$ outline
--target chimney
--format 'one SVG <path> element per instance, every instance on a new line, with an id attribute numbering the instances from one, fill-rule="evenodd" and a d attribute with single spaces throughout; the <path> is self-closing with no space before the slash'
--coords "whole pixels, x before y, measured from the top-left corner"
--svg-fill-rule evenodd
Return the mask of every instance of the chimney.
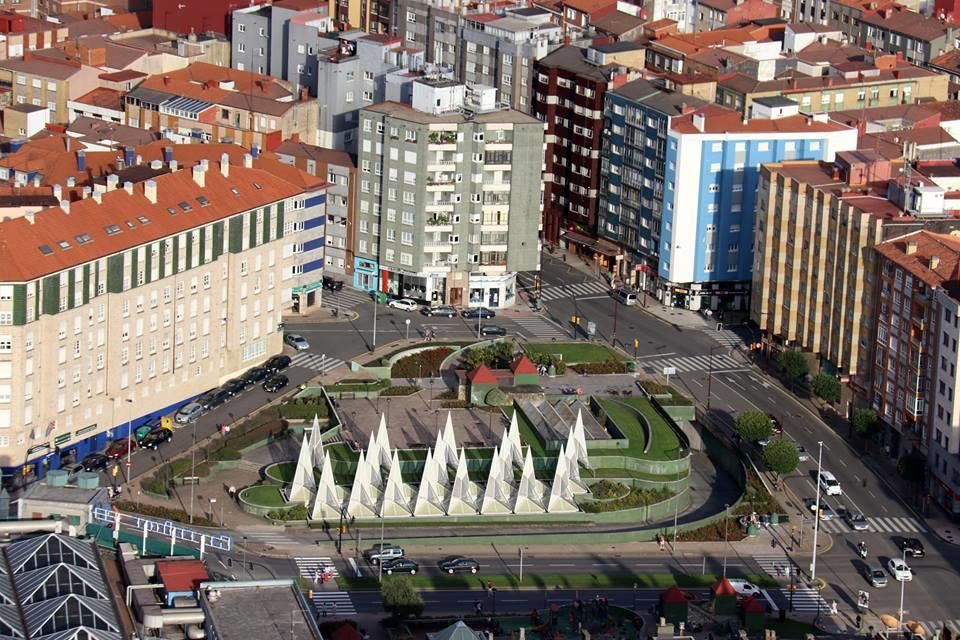
<path id="1" fill-rule="evenodd" d="M 103 192 L 99 191 L 95 191 L 92 195 L 92 197 L 95 201 L 98 204 L 102 204 L 102 198 Z"/>
<path id="2" fill-rule="evenodd" d="M 840 179 L 840 170 L 835 164 L 831 169 L 831 179 L 835 181 Z"/>
<path id="3" fill-rule="evenodd" d="M 914 255 L 917 250 L 917 242 L 913 240 L 907 242 L 906 247 L 906 255 Z"/>
<path id="4" fill-rule="evenodd" d="M 161 170 L 163 167 L 163 162 L 160 160 L 153 160 L 150 164 L 150 168 L 153 170 Z"/>
<path id="5" fill-rule="evenodd" d="M 157 184 L 155 180 L 150 179 L 150 180 L 145 181 L 143 186 L 144 192 L 144 196 L 153 204 L 157 204 Z"/>
<path id="6" fill-rule="evenodd" d="M 81 150 L 76 153 L 77 161 L 77 168 L 80 172 L 84 172 L 86 168 L 86 157 L 85 151 Z"/>
<path id="7" fill-rule="evenodd" d="M 243 157 L 243 166 L 246 168 L 252 168 L 253 164 L 253 156 L 247 152 Z"/>
<path id="8" fill-rule="evenodd" d="M 71 176 L 67 178 L 66 185 L 68 188 L 72 188 L 76 187 L 76 181 L 75 177 Z"/>
<path id="9" fill-rule="evenodd" d="M 229 177 L 230 170 L 229 157 L 228 153 L 222 153 L 220 160 L 220 171 L 223 177 Z"/>
<path id="10" fill-rule="evenodd" d="M 92 188 L 89 186 L 84 186 L 82 192 L 82 199 L 86 199 L 90 197 L 92 193 Z"/>
<path id="11" fill-rule="evenodd" d="M 705 128 L 705 115 L 701 113 L 696 113 L 693 115 L 692 122 L 693 126 L 700 132 L 704 132 Z"/>
<path id="12" fill-rule="evenodd" d="M 170 160 L 169 163 L 169 167 L 172 172 L 174 172 L 178 170 L 179 166 L 177 161 L 175 160 Z"/>
<path id="13" fill-rule="evenodd" d="M 170 76 L 168 75 L 164 75 L 163 78 L 163 82 L 164 86 L 168 86 L 170 84 L 171 80 Z"/>
<path id="14" fill-rule="evenodd" d="M 115 162 L 117 171 L 123 171 L 126 167 L 126 163 L 123 156 L 117 156 Z"/>
<path id="15" fill-rule="evenodd" d="M 60 201 L 59 205 L 64 212 L 64 213 L 69 214 L 70 212 L 70 201 L 65 199 Z"/>
<path id="16" fill-rule="evenodd" d="M 39 175 L 33 177 L 33 184 L 34 188 L 39 188 L 41 185 L 41 179 Z"/>
<path id="17" fill-rule="evenodd" d="M 24 213 L 24 217 L 28 222 L 30 225 L 35 224 L 35 212 L 33 211 L 27 211 Z"/>
<path id="18" fill-rule="evenodd" d="M 163 150 L 163 162 L 168 163 L 173 162 L 173 154 L 174 152 L 173 147 L 166 146 Z"/>
<path id="19" fill-rule="evenodd" d="M 135 160 L 135 164 L 138 166 L 142 164 L 143 164 L 143 159 L 142 155 L 137 154 Z"/>
<path id="20" fill-rule="evenodd" d="M 302 87 L 299 93 L 299 97 L 300 101 L 305 101 L 309 100 L 309 92 L 308 88 L 304 87 Z"/>
<path id="21" fill-rule="evenodd" d="M 62 189 L 61 185 L 57 184 L 52 186 L 52 194 L 59 202 L 62 198 Z"/>
<path id="22" fill-rule="evenodd" d="M 130 195 L 133 195 L 134 183 L 130 181 L 125 181 L 123 185 L 124 190 Z"/>
<path id="23" fill-rule="evenodd" d="M 130 167 L 134 166 L 135 158 L 135 151 L 133 147 L 125 147 L 124 152 L 124 161 L 126 166 Z"/>
<path id="24" fill-rule="evenodd" d="M 208 159 L 204 158 L 205 159 L 201 159 L 199 163 L 205 172 L 209 169 L 209 163 Z"/>
<path id="25" fill-rule="evenodd" d="M 195 165 L 192 170 L 192 174 L 194 182 L 201 188 L 205 187 L 205 173 L 206 169 L 201 165 Z"/>
<path id="26" fill-rule="evenodd" d="M 292 133 L 290 137 L 290 141 L 294 143 L 298 143 L 300 142 L 300 138 L 299 133 L 295 132 L 293 133 Z"/>
<path id="27" fill-rule="evenodd" d="M 936 270 L 940 265 L 940 259 L 938 255 L 934 255 L 930 257 L 929 266 L 930 270 Z"/>
<path id="28" fill-rule="evenodd" d="M 253 144 L 251 150 L 251 154 L 253 158 L 258 158 L 260 154 L 260 146 L 257 144 Z"/>
<path id="29" fill-rule="evenodd" d="M 106 181 L 106 191 L 110 192 L 118 188 L 119 184 L 119 178 L 116 174 L 112 174 L 107 176 Z"/>

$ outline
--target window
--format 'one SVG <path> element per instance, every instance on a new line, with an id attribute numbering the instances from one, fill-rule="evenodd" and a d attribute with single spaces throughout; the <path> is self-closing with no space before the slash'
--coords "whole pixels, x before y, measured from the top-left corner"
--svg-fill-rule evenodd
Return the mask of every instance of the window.
<path id="1" fill-rule="evenodd" d="M 238 32 L 243 33 L 246 31 L 246 25 L 241 23 L 238 23 Z"/>

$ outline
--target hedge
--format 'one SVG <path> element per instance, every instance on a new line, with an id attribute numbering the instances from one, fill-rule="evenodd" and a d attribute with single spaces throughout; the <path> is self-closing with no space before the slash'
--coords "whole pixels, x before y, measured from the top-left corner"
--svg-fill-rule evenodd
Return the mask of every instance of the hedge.
<path id="1" fill-rule="evenodd" d="M 392 386 L 381 392 L 380 396 L 406 396 L 414 394 L 422 389 L 418 386 Z"/>
<path id="2" fill-rule="evenodd" d="M 390 380 L 377 380 L 377 381 L 350 383 L 342 383 L 331 385 L 325 387 L 328 393 L 349 392 L 359 392 L 382 391 L 390 386 Z"/>
<path id="3" fill-rule="evenodd" d="M 282 417 L 290 419 L 311 419 L 315 416 L 326 419 L 329 415 L 329 408 L 322 396 L 311 396 L 311 397 L 297 398 L 285 404 L 281 405 L 279 410 Z"/>
<path id="4" fill-rule="evenodd" d="M 412 378 L 435 377 L 440 375 L 440 367 L 445 358 L 454 352 L 452 348 L 442 347 L 421 351 L 399 359 L 391 366 L 391 378 Z"/>
<path id="5" fill-rule="evenodd" d="M 581 374 L 618 374 L 627 372 L 626 363 L 613 360 L 608 360 L 601 362 L 593 362 L 571 365 L 571 369 Z"/>
<path id="6" fill-rule="evenodd" d="M 307 509 L 304 505 L 299 505 L 287 510 L 273 510 L 267 513 L 267 517 L 272 520 L 283 521 L 303 521 L 309 519 L 309 514 Z"/>

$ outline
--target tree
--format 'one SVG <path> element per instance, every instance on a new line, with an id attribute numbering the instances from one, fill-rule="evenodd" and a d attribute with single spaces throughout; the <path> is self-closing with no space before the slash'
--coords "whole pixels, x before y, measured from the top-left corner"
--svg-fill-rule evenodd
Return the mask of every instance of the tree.
<path id="1" fill-rule="evenodd" d="M 400 618 L 411 616 L 419 616 L 423 611 L 425 603 L 421 596 L 415 591 L 408 576 L 390 576 L 383 579 L 381 589 L 384 609 L 395 617 Z"/>
<path id="2" fill-rule="evenodd" d="M 879 427 L 879 417 L 873 409 L 865 408 L 854 408 L 852 420 L 854 431 L 862 437 L 870 437 Z"/>
<path id="3" fill-rule="evenodd" d="M 466 350 L 461 357 L 462 363 L 466 369 L 471 371 L 488 362 L 489 360 L 489 354 L 486 348 L 480 347 L 474 347 Z"/>
<path id="4" fill-rule="evenodd" d="M 797 380 L 807 374 L 809 369 L 807 361 L 800 351 L 792 350 L 786 350 L 780 353 L 777 360 L 777 364 L 782 373 L 792 382 Z"/>
<path id="5" fill-rule="evenodd" d="M 922 485 L 926 479 L 927 467 L 926 457 L 915 452 L 914 452 L 900 458 L 897 464 L 897 471 L 905 480 L 918 485 Z"/>
<path id="6" fill-rule="evenodd" d="M 754 442 L 771 437 L 772 432 L 772 422 L 770 417 L 766 414 L 762 412 L 754 410 L 749 410 L 740 414 L 736 419 L 736 432 L 742 439 L 752 442 Z"/>
<path id="7" fill-rule="evenodd" d="M 763 449 L 762 456 L 767 468 L 771 471 L 781 476 L 791 473 L 796 469 L 799 463 L 799 453 L 796 446 L 789 440 L 778 439 L 778 440 L 771 442 Z"/>
<path id="8" fill-rule="evenodd" d="M 827 402 L 836 402 L 840 399 L 841 391 L 841 386 L 839 381 L 833 376 L 823 373 L 819 373 L 811 380 L 811 387 L 814 394 L 818 397 Z"/>

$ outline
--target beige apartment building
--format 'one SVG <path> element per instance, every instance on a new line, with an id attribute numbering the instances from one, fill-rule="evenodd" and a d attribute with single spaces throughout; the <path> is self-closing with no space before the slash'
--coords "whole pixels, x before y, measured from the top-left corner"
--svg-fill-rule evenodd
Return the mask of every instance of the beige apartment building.
<path id="1" fill-rule="evenodd" d="M 65 123 L 69 120 L 68 102 L 85 94 L 98 86 L 98 75 L 102 73 L 100 69 L 82 64 L 78 61 L 67 59 L 57 51 L 35 53 L 25 52 L 23 59 L 11 59 L 0 61 L 0 80 L 5 80 L 11 83 L 11 103 L 46 107 L 50 112 L 50 122 Z"/>
<path id="2" fill-rule="evenodd" d="M 297 247 L 316 233 L 310 222 L 323 217 L 325 183 L 277 162 L 248 156 L 232 167 L 225 153 L 219 162 L 202 161 L 189 168 L 153 161 L 154 177 L 134 185 L 111 175 L 87 197 L 0 223 L 0 466 L 16 470 L 25 464 L 58 466 L 65 458 L 50 461 L 54 453 L 76 459 L 127 433 L 124 428 L 170 412 L 188 400 L 282 350 L 281 313 L 290 306 L 292 292 L 320 276 L 305 267 Z"/>

